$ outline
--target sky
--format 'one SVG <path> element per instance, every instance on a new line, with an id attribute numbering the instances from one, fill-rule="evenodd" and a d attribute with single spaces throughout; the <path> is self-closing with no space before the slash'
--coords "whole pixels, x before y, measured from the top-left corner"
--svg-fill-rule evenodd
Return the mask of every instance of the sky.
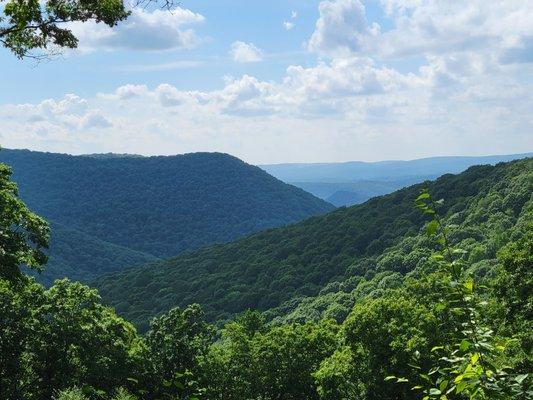
<path id="1" fill-rule="evenodd" d="M 38 64 L 33 60 L 20 61 L 8 51 L 0 47 L 0 144 L 5 147 L 76 154 L 116 152 L 149 155 L 165 155 L 204 151 L 226 152 L 251 163 L 370 161 L 449 155 L 478 155 L 523 153 L 533 150 L 533 0 L 448 0 L 279 0 L 261 1 L 239 0 L 184 0 L 170 12 L 155 8 L 133 8 L 131 18 L 112 29 L 92 22 L 70 25 L 80 40 L 78 48 Z"/>

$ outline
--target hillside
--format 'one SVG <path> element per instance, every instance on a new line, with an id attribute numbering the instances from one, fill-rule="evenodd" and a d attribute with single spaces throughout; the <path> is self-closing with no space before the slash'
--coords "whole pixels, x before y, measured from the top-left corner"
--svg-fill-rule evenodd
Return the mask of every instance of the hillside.
<path id="1" fill-rule="evenodd" d="M 36 276 L 40 282 L 46 285 L 51 285 L 55 279 L 65 276 L 77 281 L 89 281 L 104 273 L 117 271 L 124 268 L 156 261 L 157 257 L 104 241 L 75 229 L 69 228 L 51 221 L 51 237 L 50 246 L 52 250 L 47 266 L 44 271 Z"/>
<path id="2" fill-rule="evenodd" d="M 470 157 L 434 157 L 404 161 L 359 162 L 300 164 L 299 163 L 262 165 L 261 168 L 281 180 L 301 188 L 337 206 L 345 206 L 359 204 L 373 197 L 390 193 L 401 188 L 435 178 L 447 173 L 459 173 L 474 165 L 494 164 L 533 156 L 532 152 L 523 154 Z"/>
<path id="3" fill-rule="evenodd" d="M 0 161 L 12 166 L 14 179 L 19 185 L 21 198 L 38 213 L 58 226 L 52 241 L 51 258 L 45 282 L 57 277 L 68 276 L 85 281 L 102 272 L 115 270 L 127 261 L 132 265 L 152 259 L 174 256 L 185 250 L 195 249 L 209 244 L 226 242 L 261 230 L 294 222 L 332 210 L 333 206 L 297 188 L 277 180 L 260 169 L 229 155 L 217 153 L 197 153 L 170 157 L 78 156 L 5 149 L 0 152 Z"/>
<path id="4" fill-rule="evenodd" d="M 99 278 L 95 283 L 105 300 L 116 307 L 118 312 L 145 329 L 148 319 L 175 306 L 200 303 L 211 320 L 225 319 L 248 308 L 267 310 L 282 306 L 287 314 L 298 305 L 289 302 L 316 295 L 330 282 L 351 282 L 346 287 L 363 278 L 372 279 L 377 271 L 391 271 L 402 275 L 413 269 L 425 253 L 422 246 L 417 254 L 403 258 L 387 252 L 402 243 L 413 250 L 413 241 L 424 242 L 420 231 L 426 219 L 413 206 L 413 202 L 422 188 L 428 187 L 435 197 L 444 201 L 441 212 L 456 223 L 463 223 L 460 239 L 477 238 L 483 235 L 497 236 L 494 243 L 487 243 L 486 256 L 479 250 L 482 259 L 495 255 L 495 251 L 507 241 L 506 232 L 517 224 L 531 198 L 533 179 L 533 159 L 527 159 L 506 164 L 473 167 L 458 175 L 446 175 L 435 181 L 416 185 L 353 207 L 339 209 L 324 216 L 312 218 L 296 224 L 253 235 L 229 244 L 214 246 L 169 260 L 136 268 Z M 473 228 L 475 223 L 483 228 L 479 232 Z M 490 208 L 490 219 L 485 211 Z"/>

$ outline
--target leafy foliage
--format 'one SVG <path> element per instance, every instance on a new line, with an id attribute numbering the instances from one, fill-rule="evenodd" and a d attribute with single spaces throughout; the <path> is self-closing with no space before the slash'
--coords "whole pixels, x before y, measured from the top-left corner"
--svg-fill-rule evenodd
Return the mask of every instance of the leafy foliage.
<path id="1" fill-rule="evenodd" d="M 24 398 L 51 399 L 57 389 L 87 385 L 109 390 L 119 386 L 126 382 L 131 370 L 135 369 L 135 354 L 142 346 L 132 325 L 117 317 L 111 309 L 102 305 L 96 291 L 77 283 L 71 283 L 65 280 L 59 281 L 51 288 L 47 290 L 25 277 L 25 282 L 13 283 L 0 279 L 0 370 L 0 398 L 12 399 Z"/>
<path id="2" fill-rule="evenodd" d="M 0 42 L 20 58 L 27 56 L 35 49 L 45 49 L 51 46 L 70 48 L 77 48 L 78 41 L 72 32 L 64 25 L 68 22 L 85 22 L 91 20 L 104 23 L 109 26 L 114 26 L 129 15 L 122 0 L 71 0 L 65 1 L 49 0 L 45 2 L 33 1 L 7 0 L 3 8 L 4 17 L 0 16 Z"/>
<path id="3" fill-rule="evenodd" d="M 448 287 L 439 304 L 439 309 L 450 313 L 453 330 L 444 344 L 433 347 L 431 351 L 441 354 L 439 359 L 432 363 L 430 370 L 419 373 L 421 383 L 411 389 L 423 391 L 421 396 L 424 400 L 431 399 L 446 399 L 463 395 L 470 399 L 490 399 L 525 398 L 526 394 L 521 389 L 522 382 L 528 378 L 527 374 L 516 377 L 509 376 L 505 368 L 498 365 L 497 360 L 505 349 L 503 342 L 498 344 L 492 330 L 481 323 L 480 316 L 486 303 L 480 300 L 476 282 L 467 271 L 468 263 L 463 257 L 467 252 L 461 249 L 451 247 L 448 237 L 450 231 L 443 223 L 436 208 L 442 201 L 435 202 L 425 189 L 416 199 L 415 206 L 425 214 L 432 217 L 426 228 L 428 236 L 435 236 L 443 250 L 433 255 L 439 266 L 440 272 L 449 280 Z M 406 378 L 398 378 L 397 383 L 408 382 Z M 420 353 L 415 352 L 415 358 L 419 359 Z M 393 375 L 385 379 L 396 379 Z M 416 363 L 415 368 L 422 370 Z"/>
<path id="4" fill-rule="evenodd" d="M 112 27 L 130 15 L 123 0 L 48 0 L 44 1 L 30 0 L 0 0 L 2 7 L 0 17 L 0 43 L 15 54 L 19 58 L 28 57 L 40 59 L 46 57 L 63 48 L 77 48 L 78 40 L 68 24 L 72 22 L 83 23 L 89 21 L 105 24 Z M 159 3 L 163 8 L 172 9 L 176 2 L 169 0 L 160 1 L 154 0 L 139 0 L 129 5 L 146 5 L 150 3 Z"/>
<path id="5" fill-rule="evenodd" d="M 146 342 L 150 356 L 151 376 L 157 377 L 156 382 L 164 382 L 165 386 L 152 388 L 152 392 L 162 396 L 170 391 L 180 396 L 185 397 L 196 395 L 199 389 L 192 378 L 199 373 L 199 359 L 206 355 L 214 337 L 214 329 L 205 322 L 203 310 L 197 305 L 192 305 L 183 310 L 176 308 L 171 310 L 166 314 L 152 320 L 150 330 L 146 336 Z"/>
<path id="6" fill-rule="evenodd" d="M 10 180 L 11 176 L 11 170 L 6 164 L 0 164 L 0 278 L 15 279 L 20 276 L 20 265 L 26 265 L 39 271 L 48 259 L 42 250 L 48 247 L 49 231 L 47 223 L 29 210 L 26 206 L 18 197 L 18 190 L 16 184 Z"/>
<path id="7" fill-rule="evenodd" d="M 317 369 L 321 361 L 333 352 L 337 344 L 338 326 L 332 321 L 324 321 L 318 324 L 294 324 L 281 327 L 275 327 L 258 324 L 259 319 L 257 313 L 248 312 L 222 329 L 222 340 L 212 346 L 211 350 L 203 366 L 205 376 L 206 398 L 213 399 L 223 398 L 228 400 L 251 399 L 318 399 L 316 384 L 311 373 Z"/>

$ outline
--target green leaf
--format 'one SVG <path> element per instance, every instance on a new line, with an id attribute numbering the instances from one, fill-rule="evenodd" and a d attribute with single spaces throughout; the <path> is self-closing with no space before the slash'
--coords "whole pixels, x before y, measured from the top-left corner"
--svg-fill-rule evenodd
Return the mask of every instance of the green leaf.
<path id="1" fill-rule="evenodd" d="M 437 230 L 439 226 L 439 224 L 437 220 L 432 220 L 427 224 L 426 231 L 428 236 L 432 236 Z"/>
<path id="2" fill-rule="evenodd" d="M 459 347 L 460 351 L 464 352 L 470 348 L 471 344 L 470 342 L 466 340 L 462 340 L 462 341 Z"/>
<path id="3" fill-rule="evenodd" d="M 471 279 L 467 281 L 463 284 L 463 286 L 467 291 L 468 293 L 472 293 L 473 291 L 474 284 L 472 280 Z"/>
<path id="4" fill-rule="evenodd" d="M 429 199 L 430 197 L 430 195 L 426 188 L 416 199 L 415 202 L 422 201 L 420 200 Z"/>
<path id="5" fill-rule="evenodd" d="M 456 388 L 456 393 L 458 393 L 458 394 L 464 391 L 464 390 L 467 386 L 467 382 L 463 381 L 461 381 L 457 383 Z"/>

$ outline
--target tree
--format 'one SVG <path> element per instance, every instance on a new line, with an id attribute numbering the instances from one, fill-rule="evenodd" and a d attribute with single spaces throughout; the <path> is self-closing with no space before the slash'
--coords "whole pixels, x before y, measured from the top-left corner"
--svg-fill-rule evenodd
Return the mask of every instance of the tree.
<path id="1" fill-rule="evenodd" d="M 382 381 L 392 371 L 399 376 L 411 377 L 408 365 L 411 359 L 411 355 L 416 352 L 424 354 L 431 349 L 439 335 L 438 323 L 431 309 L 414 298 L 406 290 L 390 291 L 376 299 L 369 298 L 357 303 L 344 324 L 345 341 L 351 351 L 353 368 L 351 372 L 352 387 L 346 387 L 358 395 L 350 397 L 343 393 L 348 398 L 355 399 L 362 398 L 370 400 L 385 399 L 410 399 L 412 394 L 409 389 Z M 343 357 L 331 360 L 330 364 L 324 364 L 325 371 L 321 376 L 322 386 L 326 389 L 325 383 L 332 380 L 325 372 L 337 373 L 342 367 L 331 368 L 331 363 L 347 359 L 346 353 Z M 363 389 L 362 393 L 354 390 L 354 388 Z"/>
<path id="2" fill-rule="evenodd" d="M 278 400 L 278 399 L 293 400 L 305 399 L 310 400 L 319 398 L 315 381 L 312 375 L 319 367 L 321 362 L 332 354 L 337 346 L 339 326 L 333 320 L 324 320 L 319 323 L 293 324 L 280 326 L 262 325 L 259 313 L 248 311 L 223 327 L 221 340 L 212 346 L 204 364 L 205 385 L 207 390 L 206 399 L 238 400 L 245 399 Z"/>
<path id="3" fill-rule="evenodd" d="M 161 396 L 177 395 L 186 398 L 191 398 L 198 390 L 194 377 L 198 375 L 199 369 L 199 359 L 207 354 L 209 347 L 213 340 L 214 330 L 204 319 L 204 313 L 199 305 L 193 304 L 183 310 L 176 308 L 161 316 L 153 319 L 150 330 L 146 336 L 146 343 L 148 347 L 148 358 L 150 371 L 148 371 L 149 380 L 154 384 L 153 392 Z"/>
<path id="4" fill-rule="evenodd" d="M 126 19 L 130 14 L 122 0 L 49 0 L 45 2 L 37 0 L 0 0 L 0 6 L 3 6 L 3 16 L 0 12 L 0 42 L 18 57 L 46 57 L 51 48 L 77 48 L 78 40 L 67 23 L 92 21 L 105 24 L 112 27 L 121 21 Z M 161 5 L 169 9 L 173 7 L 175 1 L 169 0 L 164 0 Z M 146 0 L 139 0 L 137 4 L 157 3 L 159 1 Z M 41 54 L 35 54 L 34 50 L 44 50 Z"/>
<path id="5" fill-rule="evenodd" d="M 26 375 L 28 364 L 24 361 L 28 343 L 35 339 L 30 322 L 32 320 L 34 303 L 42 303 L 44 296 L 43 287 L 37 284 L 23 284 L 19 281 L 13 282 L 0 278 L 0 399 L 14 398 L 18 399 L 23 398 L 29 380 Z"/>
<path id="6" fill-rule="evenodd" d="M 6 164 L 0 164 L 0 277 L 13 281 L 22 276 L 20 268 L 22 264 L 39 271 L 40 271 L 48 259 L 43 250 L 49 247 L 49 227 L 45 220 L 32 213 L 24 203 L 19 199 L 17 185 L 11 181 L 11 170 Z"/>
<path id="7" fill-rule="evenodd" d="M 110 393 L 120 386 L 127 385 L 130 378 L 135 378 L 139 367 L 139 354 L 145 354 L 142 339 L 138 337 L 133 326 L 116 315 L 113 310 L 102 305 L 96 291 L 78 283 L 72 283 L 67 280 L 58 281 L 48 290 L 26 277 L 15 283 L 0 278 L 0 399 L 22 399 L 49 400 L 57 391 L 73 387 L 100 390 Z"/>

